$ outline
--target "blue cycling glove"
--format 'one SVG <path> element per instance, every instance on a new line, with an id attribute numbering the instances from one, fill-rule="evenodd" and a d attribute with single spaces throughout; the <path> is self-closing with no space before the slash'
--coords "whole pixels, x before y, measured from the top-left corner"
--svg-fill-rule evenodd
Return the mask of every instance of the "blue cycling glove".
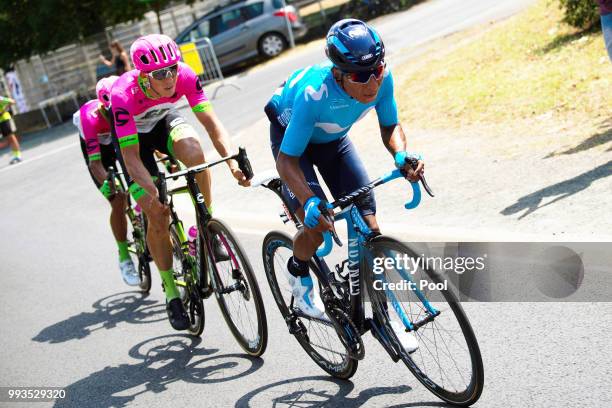
<path id="1" fill-rule="evenodd" d="M 305 216 L 304 223 L 308 228 L 315 228 L 319 223 L 318 219 L 321 213 L 318 207 L 321 201 L 320 197 L 314 196 L 309 198 L 304 205 Z"/>
<path id="2" fill-rule="evenodd" d="M 405 163 L 407 158 L 415 158 L 418 160 L 422 160 L 422 156 L 419 154 L 414 153 L 410 153 L 406 151 L 400 151 L 395 154 L 394 159 L 396 168 L 400 169 L 404 168 Z"/>

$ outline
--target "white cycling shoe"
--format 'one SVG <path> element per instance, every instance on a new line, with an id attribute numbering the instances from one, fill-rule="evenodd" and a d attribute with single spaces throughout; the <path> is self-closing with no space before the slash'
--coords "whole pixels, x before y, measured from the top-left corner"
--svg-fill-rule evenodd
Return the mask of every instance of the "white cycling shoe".
<path id="1" fill-rule="evenodd" d="M 415 351 L 419 348 L 419 344 L 417 339 L 413 332 L 406 332 L 404 325 L 396 321 L 391 321 L 390 324 L 402 346 L 407 353 L 411 353 Z"/>
<path id="2" fill-rule="evenodd" d="M 119 265 L 122 277 L 125 283 L 130 286 L 137 286 L 141 284 L 140 278 L 131 259 L 128 259 L 124 261 L 120 261 Z"/>
<path id="3" fill-rule="evenodd" d="M 301 312 L 310 317 L 317 318 L 323 318 L 324 314 L 323 308 L 315 300 L 313 282 L 311 277 L 295 277 L 285 268 L 285 274 L 291 287 L 291 291 L 294 297 L 294 306 L 298 308 Z"/>

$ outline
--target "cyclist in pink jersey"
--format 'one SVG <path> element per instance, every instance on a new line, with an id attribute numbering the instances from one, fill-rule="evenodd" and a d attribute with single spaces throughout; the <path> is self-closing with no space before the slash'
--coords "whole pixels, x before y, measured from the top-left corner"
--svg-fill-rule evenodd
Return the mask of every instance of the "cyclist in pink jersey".
<path id="1" fill-rule="evenodd" d="M 110 115 L 110 91 L 112 84 L 119 78 L 115 76 L 101 79 L 95 87 L 99 99 L 87 101 L 73 116 L 73 123 L 79 130 L 81 149 L 91 177 L 94 183 L 111 205 L 110 225 L 119 250 L 119 266 L 123 279 L 128 285 L 135 286 L 140 283 L 140 279 L 129 254 L 127 238 L 127 220 L 124 211 L 127 205 L 127 198 L 125 193 L 119 192 L 113 195 L 107 181 L 107 169 L 111 166 L 115 167 L 118 156 L 111 138 Z"/>
<path id="2" fill-rule="evenodd" d="M 204 163 L 205 159 L 196 130 L 179 115 L 176 109 L 176 103 L 185 96 L 199 122 L 204 126 L 220 156 L 230 156 L 231 146 L 227 132 L 215 114 L 203 90 L 199 79 L 188 66 L 180 62 L 180 52 L 175 42 L 165 35 L 154 34 L 139 38 L 132 45 L 130 50 L 131 58 L 136 69 L 123 74 L 112 87 L 111 98 L 113 109 L 114 127 L 128 171 L 134 182 L 130 187 L 130 192 L 145 212 L 149 221 L 147 237 L 148 245 L 161 277 L 166 295 L 168 316 L 172 327 L 177 330 L 186 330 L 189 325 L 189 319 L 180 300 L 173 276 L 172 254 L 168 229 L 169 208 L 158 200 L 158 192 L 152 178 L 157 175 L 157 168 L 153 152 L 157 150 L 175 157 L 189 167 Z M 204 195 L 207 208 L 212 212 L 211 180 L 209 170 L 196 174 L 197 184 Z M 235 161 L 228 161 L 230 171 L 240 185 L 246 186 L 250 184 Z M 221 260 L 228 257 L 217 243 L 215 251 Z"/>

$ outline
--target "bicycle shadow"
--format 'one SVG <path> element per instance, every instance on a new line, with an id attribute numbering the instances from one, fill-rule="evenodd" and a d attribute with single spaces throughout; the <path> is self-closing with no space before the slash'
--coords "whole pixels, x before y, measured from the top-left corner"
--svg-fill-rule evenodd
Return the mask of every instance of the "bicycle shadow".
<path id="1" fill-rule="evenodd" d="M 47 342 L 52 344 L 81 339 L 98 330 L 114 328 L 119 323 L 126 322 L 136 324 L 153 323 L 166 319 L 165 305 L 149 299 L 140 292 L 131 291 L 114 294 L 98 300 L 92 306 L 95 310 L 91 312 L 83 312 L 47 327 L 40 331 L 32 340 L 43 343 Z"/>
<path id="2" fill-rule="evenodd" d="M 168 390 L 168 385 L 180 381 L 202 384 L 211 384 L 235 380 L 250 375 L 262 367 L 264 360 L 241 354 L 228 354 L 214 355 L 219 349 L 197 348 L 202 339 L 180 334 L 171 334 L 157 337 L 141 342 L 130 349 L 129 356 L 143 361 L 136 364 L 123 364 L 113 367 L 109 366 L 65 387 L 66 398 L 55 402 L 54 407 L 73 407 L 94 406 L 100 408 L 109 407 L 123 407 L 132 402 L 140 395 L 151 392 L 157 394 Z"/>
<path id="3" fill-rule="evenodd" d="M 522 197 L 514 204 L 503 209 L 500 213 L 503 215 L 511 215 L 526 210 L 518 219 L 522 219 L 539 209 L 540 209 L 584 190 L 590 186 L 595 181 L 612 175 L 612 160 L 591 170 L 575 177 L 547 187 L 530 194 Z M 546 204 L 541 204 L 546 197 L 556 197 Z"/>
<path id="4" fill-rule="evenodd" d="M 410 386 L 373 387 L 360 391 L 356 397 L 348 397 L 355 385 L 350 381 L 343 381 L 327 376 L 310 376 L 289 379 L 269 384 L 256 389 L 244 395 L 236 402 L 235 407 L 240 408 L 266 406 L 306 406 L 310 407 L 339 406 L 345 408 L 360 407 L 376 397 L 395 394 L 401 395 L 413 390 Z M 447 404 L 434 402 L 430 403 L 426 402 L 413 405 L 417 406 L 447 406 Z"/>

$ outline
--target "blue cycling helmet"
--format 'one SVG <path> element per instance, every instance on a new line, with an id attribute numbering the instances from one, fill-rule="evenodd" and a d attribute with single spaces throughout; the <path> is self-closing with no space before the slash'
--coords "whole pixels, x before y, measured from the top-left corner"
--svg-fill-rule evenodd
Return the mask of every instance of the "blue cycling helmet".
<path id="1" fill-rule="evenodd" d="M 384 58 L 385 54 L 385 50 L 383 42 L 375 31 L 365 23 L 356 19 L 344 19 L 335 23 L 330 29 L 326 38 L 326 54 L 335 66 L 341 70 L 347 72 L 361 72 L 373 70 Z"/>

